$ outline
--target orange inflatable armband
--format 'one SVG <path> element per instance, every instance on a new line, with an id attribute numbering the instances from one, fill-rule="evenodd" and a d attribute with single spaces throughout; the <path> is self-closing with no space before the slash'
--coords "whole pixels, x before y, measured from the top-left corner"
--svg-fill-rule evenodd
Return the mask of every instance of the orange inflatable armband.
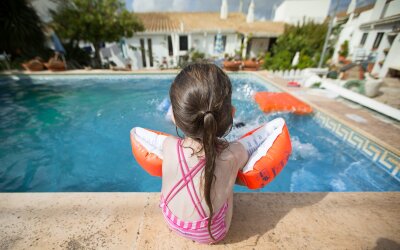
<path id="1" fill-rule="evenodd" d="M 262 188 L 273 180 L 283 168 L 287 162 L 292 149 L 288 130 L 283 118 L 277 118 L 270 122 L 245 134 L 242 138 L 251 138 L 252 134 L 257 131 L 261 132 L 265 135 L 265 139 L 249 157 L 249 160 L 242 170 L 238 172 L 238 177 L 250 189 L 255 189 Z M 151 176 L 162 176 L 162 145 L 168 134 L 137 127 L 131 130 L 130 136 L 133 154 L 136 160 L 142 168 L 146 170 Z M 245 143 L 240 138 L 239 142 Z"/>
<path id="2" fill-rule="evenodd" d="M 132 129 L 130 133 L 130 137 L 132 148 L 132 152 L 136 160 L 143 169 L 147 171 L 150 175 L 155 176 L 162 177 L 162 157 L 161 153 L 162 149 L 162 143 L 165 138 L 168 134 L 157 131 L 150 130 L 137 127 Z M 156 144 L 157 140 L 159 145 Z"/>
<path id="3" fill-rule="evenodd" d="M 268 134 L 267 138 L 250 157 L 246 165 L 238 174 L 239 179 L 246 184 L 249 189 L 255 189 L 262 188 L 273 180 L 280 172 L 283 169 L 287 162 L 292 150 L 290 138 L 286 124 L 282 118 L 277 118 L 265 125 L 251 131 L 240 138 L 244 138 L 250 136 L 259 129 L 265 129 Z"/>

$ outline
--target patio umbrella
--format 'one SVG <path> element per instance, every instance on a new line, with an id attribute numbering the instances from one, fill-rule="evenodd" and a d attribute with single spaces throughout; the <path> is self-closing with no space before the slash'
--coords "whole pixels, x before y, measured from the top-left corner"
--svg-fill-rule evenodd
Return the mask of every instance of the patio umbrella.
<path id="1" fill-rule="evenodd" d="M 220 58 L 222 57 L 222 53 L 224 52 L 223 44 L 223 40 L 222 35 L 219 31 L 216 37 L 215 45 L 214 50 L 215 54 Z"/>
<path id="2" fill-rule="evenodd" d="M 54 46 L 54 50 L 59 53 L 64 55 L 65 54 L 66 54 L 65 50 L 60 41 L 58 37 L 55 32 L 52 32 L 51 36 L 51 40 L 52 40 Z"/>
<path id="3" fill-rule="evenodd" d="M 299 59 L 300 53 L 297 51 L 292 61 L 292 66 L 296 66 L 299 62 Z"/>
<path id="4" fill-rule="evenodd" d="M 124 59 L 128 58 L 128 57 L 125 45 L 126 45 L 126 43 L 124 39 L 122 39 L 119 41 L 119 45 L 122 53 L 123 58 L 126 58 Z"/>

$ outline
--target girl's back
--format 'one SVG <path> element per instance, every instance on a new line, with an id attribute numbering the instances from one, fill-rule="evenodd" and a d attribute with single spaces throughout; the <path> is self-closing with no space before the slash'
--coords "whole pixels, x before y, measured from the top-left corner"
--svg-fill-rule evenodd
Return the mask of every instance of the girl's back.
<path id="1" fill-rule="evenodd" d="M 247 161 L 247 151 L 238 143 L 229 144 L 222 138 L 228 134 L 233 124 L 233 107 L 231 103 L 232 87 L 228 76 L 219 68 L 212 64 L 194 64 L 186 67 L 178 74 L 171 86 L 170 95 L 173 116 L 176 125 L 184 134 L 184 140 L 170 137 L 165 140 L 163 146 L 162 186 L 161 205 L 165 220 L 171 229 L 183 236 L 202 243 L 212 243 L 220 240 L 227 234 L 232 214 L 232 199 L 233 187 L 238 171 Z"/>
<path id="2" fill-rule="evenodd" d="M 228 207 L 225 219 L 227 229 L 229 228 L 232 216 L 233 202 L 232 198 L 233 194 L 233 187 L 235 183 L 238 170 L 247 160 L 247 153 L 239 143 L 231 143 L 219 156 L 216 160 L 216 167 L 214 172 L 215 178 L 211 190 L 211 199 L 215 214 L 227 203 Z M 173 137 L 168 137 L 164 143 L 163 176 L 161 193 L 166 196 L 171 190 L 182 178 L 182 174 L 179 163 L 177 148 L 178 139 Z M 186 221 L 193 221 L 201 219 L 201 217 L 192 203 L 190 195 L 186 187 L 177 193 L 174 198 L 170 200 L 168 207 L 179 219 Z M 192 170 L 204 157 L 204 151 L 194 154 L 199 149 L 200 145 L 196 142 L 190 139 L 181 141 L 184 156 L 190 170 Z M 202 169 L 192 178 L 195 190 L 199 197 L 201 205 L 204 209 L 207 216 L 209 215 L 209 210 L 205 201 L 202 189 L 204 183 L 202 174 L 204 169 Z M 190 191 L 193 193 L 193 188 L 189 182 Z"/>

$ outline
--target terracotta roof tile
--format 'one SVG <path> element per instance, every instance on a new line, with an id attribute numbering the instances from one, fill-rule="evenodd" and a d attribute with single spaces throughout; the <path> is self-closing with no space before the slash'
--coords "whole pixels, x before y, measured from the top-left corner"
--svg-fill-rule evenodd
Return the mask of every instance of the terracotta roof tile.
<path id="1" fill-rule="evenodd" d="M 283 33 L 284 29 L 284 23 L 280 22 L 264 21 L 256 21 L 252 23 L 247 23 L 245 15 L 241 13 L 229 13 L 228 18 L 224 20 L 220 18 L 220 14 L 217 12 L 149 12 L 147 13 L 135 13 L 143 23 L 146 31 L 151 32 L 216 32 L 220 31 L 231 32 L 238 32 L 246 34 L 252 34 L 256 36 L 268 35 L 269 36 L 277 36 Z"/>

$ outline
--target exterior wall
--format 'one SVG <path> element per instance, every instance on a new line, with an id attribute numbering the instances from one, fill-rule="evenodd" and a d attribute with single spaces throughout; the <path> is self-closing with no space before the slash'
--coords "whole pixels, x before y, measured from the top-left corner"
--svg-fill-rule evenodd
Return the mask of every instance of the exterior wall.
<path id="1" fill-rule="evenodd" d="M 251 43 L 250 48 L 249 54 L 247 55 L 249 59 L 250 58 L 257 58 L 260 53 L 264 53 L 266 52 L 270 42 L 269 38 L 252 38 L 250 42 Z"/>
<path id="2" fill-rule="evenodd" d="M 171 59 L 168 53 L 168 36 L 163 34 L 137 34 L 132 38 L 125 39 L 126 41 L 128 54 L 132 61 L 132 65 L 138 67 L 139 69 L 143 67 L 142 56 L 141 52 L 140 39 L 144 39 L 144 43 L 146 63 L 146 68 L 158 68 L 162 62 L 164 57 L 166 58 L 168 63 Z M 151 39 L 153 62 L 153 67 L 150 66 L 150 62 L 149 49 L 148 39 Z M 129 48 L 129 45 L 135 48 L 135 50 Z"/>
<path id="3" fill-rule="evenodd" d="M 386 7 L 385 9 L 386 1 L 387 0 L 377 0 L 374 6 L 372 16 L 371 15 L 371 20 L 376 20 L 394 15 L 399 14 L 400 14 L 400 0 L 394 0 L 388 3 L 387 9 Z"/>
<path id="4" fill-rule="evenodd" d="M 192 36 L 194 40 L 198 40 L 200 45 L 197 50 L 206 54 L 206 57 L 218 56 L 222 56 L 220 55 L 216 55 L 215 52 L 215 37 L 218 33 L 209 33 L 205 32 L 202 34 L 193 34 Z M 237 48 L 237 37 L 236 33 L 223 33 L 221 34 L 226 36 L 226 43 L 224 52 L 222 54 L 226 53 L 232 56 Z"/>
<path id="5" fill-rule="evenodd" d="M 381 15 L 383 10 L 385 6 L 386 0 L 376 0 L 373 10 L 373 11 L 371 15 L 371 20 L 377 20 L 381 18 Z"/>
<path id="6" fill-rule="evenodd" d="M 400 14 L 400 0 L 395 0 L 391 2 L 390 2 L 385 12 L 384 14 L 383 12 L 383 17 L 386 17 L 398 14 Z"/>
<path id="7" fill-rule="evenodd" d="M 387 75 L 389 65 L 396 64 L 394 53 L 396 52 L 400 54 L 400 49 L 395 47 L 392 51 L 391 47 L 396 46 L 396 40 L 398 43 L 398 37 L 393 41 L 392 46 L 389 42 L 388 34 L 392 32 L 392 25 L 387 25 L 378 29 L 370 30 L 365 30 L 362 32 L 368 33 L 368 36 L 364 46 L 360 47 L 365 50 L 367 55 L 372 51 L 375 51 L 376 55 L 376 58 L 372 73 L 380 76 L 378 77 L 383 77 Z M 380 32 L 384 33 L 381 41 L 377 49 L 373 50 L 373 45 L 377 36 Z M 385 54 L 384 49 L 390 49 L 389 53 Z M 380 63 L 382 60 L 384 63 L 382 66 Z M 389 60 L 387 63 L 387 58 Z M 398 55 L 397 58 L 398 60 Z"/>
<path id="8" fill-rule="evenodd" d="M 143 68 L 140 46 L 140 39 L 145 39 L 146 63 L 146 68 L 158 68 L 162 62 L 164 57 L 166 58 L 169 67 L 178 65 L 179 57 L 186 55 L 191 48 L 203 53 L 205 53 L 206 57 L 221 56 L 223 55 L 216 55 L 214 49 L 215 44 L 214 43 L 215 37 L 218 33 L 209 33 L 205 32 L 203 33 L 185 33 L 155 34 L 137 33 L 134 37 L 126 39 L 126 46 L 133 68 Z M 226 44 L 224 53 L 227 53 L 232 56 L 239 45 L 240 48 L 240 42 L 236 33 L 222 34 L 226 36 Z M 179 51 L 179 36 L 186 35 L 188 36 L 188 51 Z M 148 39 L 152 40 L 153 67 L 149 67 L 150 63 L 148 52 Z M 168 45 L 168 36 L 171 35 L 173 47 L 173 55 L 169 56 Z M 129 45 L 135 47 L 136 50 L 129 48 Z"/>
<path id="9" fill-rule="evenodd" d="M 239 50 L 240 48 L 240 39 L 236 33 L 232 33 L 227 35 L 227 42 L 225 50 L 225 54 L 226 53 L 230 56 L 234 56 L 235 54 L 235 50 Z"/>
<path id="10" fill-rule="evenodd" d="M 381 77 L 385 77 L 387 75 L 389 67 L 393 67 L 398 68 L 400 67 L 399 54 L 400 56 L 400 44 L 399 46 L 400 41 L 399 34 L 395 37 L 391 45 L 389 42 L 389 35 L 388 37 L 389 32 L 386 32 L 382 39 L 382 40 L 378 49 L 377 48 L 377 53 L 378 53 L 376 62 L 373 69 L 372 73 L 377 74 Z M 387 48 L 388 52 L 388 53 L 383 52 Z"/>
<path id="11" fill-rule="evenodd" d="M 365 32 L 358 27 L 363 23 L 370 21 L 372 10 L 370 10 L 361 13 L 358 17 L 349 18 L 348 23 L 344 24 L 339 36 L 337 43 L 336 42 L 334 53 L 332 57 L 333 62 L 336 63 L 338 62 L 338 54 L 341 45 L 345 40 L 349 40 L 349 57 L 353 56 L 355 51 L 363 47 L 364 46 L 360 46 L 360 42 L 363 34 Z M 370 35 L 368 35 L 367 39 L 370 39 Z"/>
<path id="12" fill-rule="evenodd" d="M 399 33 L 394 39 L 393 34 L 393 22 L 385 25 L 376 25 L 371 28 L 362 30 L 359 28 L 362 24 L 379 20 L 383 18 L 395 15 L 400 13 L 400 0 L 396 0 L 389 2 L 385 8 L 386 0 L 377 0 L 373 9 L 361 13 L 358 18 L 350 19 L 344 26 L 339 36 L 338 42 L 335 47 L 335 51 L 332 59 L 336 64 L 338 57 L 338 51 L 340 50 L 340 46 L 345 40 L 349 40 L 349 52 L 350 56 L 353 55 L 353 61 L 354 59 L 354 53 L 362 52 L 367 55 L 374 51 L 376 57 L 372 73 L 376 74 L 380 77 L 386 77 L 389 67 L 400 68 L 400 62 L 397 57 L 400 53 L 400 42 Z M 378 33 L 384 33 L 384 34 L 378 48 L 373 49 L 373 45 L 376 39 Z M 368 36 L 363 46 L 360 45 L 361 38 L 363 33 L 367 33 Z M 392 44 L 389 42 L 393 40 Z"/>
<path id="13" fill-rule="evenodd" d="M 400 34 L 397 34 L 387 55 L 384 63 L 381 70 L 380 75 L 382 77 L 386 75 L 390 67 L 393 68 L 400 70 L 400 62 L 399 58 L 400 52 Z"/>
<path id="14" fill-rule="evenodd" d="M 277 8 L 275 12 L 275 16 L 273 21 L 281 21 L 292 24 L 303 23 L 305 17 L 306 17 L 306 21 L 311 20 L 318 23 L 323 23 L 326 18 L 327 17 L 330 5 L 330 0 L 302 0 L 290 1 L 286 0 Z"/>
<path id="15" fill-rule="evenodd" d="M 240 50 L 241 38 L 237 33 L 221 33 L 226 36 L 226 43 L 224 52 L 218 56 L 215 52 L 215 40 L 216 32 L 210 33 L 206 32 L 192 33 L 186 33 L 154 34 L 142 32 L 143 33 L 136 33 L 134 37 L 125 39 L 126 43 L 125 50 L 127 53 L 133 69 L 141 69 L 143 66 L 140 43 L 140 39 L 145 39 L 145 47 L 146 68 L 159 68 L 165 57 L 169 67 L 177 66 L 179 62 L 179 57 L 186 55 L 191 48 L 195 49 L 197 51 L 204 53 L 207 58 L 218 57 L 223 57 L 224 53 L 230 56 L 235 56 L 235 50 Z M 247 57 L 257 57 L 260 52 L 264 52 L 267 50 L 269 43 L 269 38 L 253 38 L 251 48 Z M 188 51 L 179 51 L 179 36 L 186 35 L 188 36 Z M 150 67 L 150 62 L 148 52 L 148 39 L 152 40 L 153 67 Z M 168 45 L 168 36 L 171 35 L 173 47 L 173 55 L 169 56 Z M 118 61 L 117 57 L 115 59 L 109 58 L 114 61 Z M 129 48 L 134 47 L 135 49 Z"/>
<path id="16" fill-rule="evenodd" d="M 191 35 L 192 39 L 192 48 L 196 50 L 204 53 L 206 51 L 206 47 L 207 45 L 204 41 L 204 39 L 205 35 L 200 33 L 198 34 L 193 34 Z"/>

